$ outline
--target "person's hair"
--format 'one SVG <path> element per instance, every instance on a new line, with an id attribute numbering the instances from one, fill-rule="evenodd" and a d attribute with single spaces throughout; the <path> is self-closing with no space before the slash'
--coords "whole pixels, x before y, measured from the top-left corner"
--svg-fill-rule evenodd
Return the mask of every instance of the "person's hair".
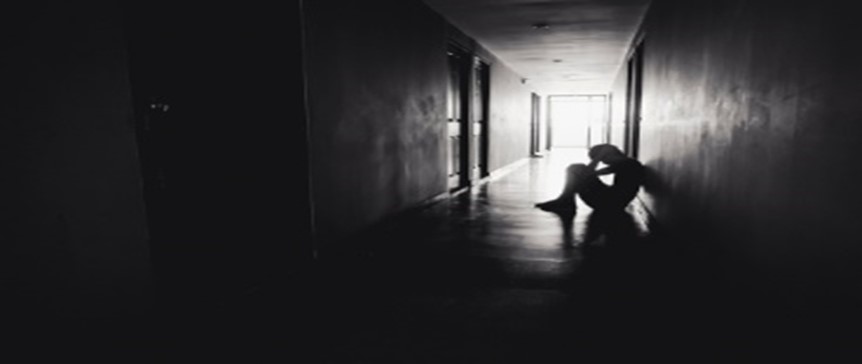
<path id="1" fill-rule="evenodd" d="M 606 156 L 614 154 L 619 155 L 625 155 L 619 148 L 611 144 L 599 144 L 590 148 L 589 153 L 589 157 L 592 159 L 597 159 L 602 158 Z"/>

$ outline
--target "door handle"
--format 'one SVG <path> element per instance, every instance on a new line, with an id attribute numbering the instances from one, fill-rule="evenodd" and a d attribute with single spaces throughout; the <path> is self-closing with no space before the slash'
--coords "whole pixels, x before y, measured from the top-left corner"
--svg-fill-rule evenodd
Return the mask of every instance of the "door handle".
<path id="1" fill-rule="evenodd" d="M 163 112 L 161 113 L 166 113 L 170 109 L 170 105 L 166 103 L 151 103 L 150 105 L 150 109 L 156 111 Z"/>

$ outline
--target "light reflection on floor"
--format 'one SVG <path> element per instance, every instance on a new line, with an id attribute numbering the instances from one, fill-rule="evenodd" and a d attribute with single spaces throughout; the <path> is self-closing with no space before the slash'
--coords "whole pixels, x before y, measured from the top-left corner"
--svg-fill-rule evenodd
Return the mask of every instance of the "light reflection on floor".
<path id="1" fill-rule="evenodd" d="M 628 259 L 642 259 L 645 255 L 627 251 L 632 239 L 614 237 L 587 241 L 588 229 L 595 222 L 593 210 L 580 201 L 576 216 L 563 216 L 535 208 L 534 203 L 557 197 L 564 183 L 566 167 L 572 163 L 588 163 L 586 149 L 562 149 L 540 158 L 530 159 L 527 164 L 501 177 L 431 206 L 405 214 L 362 240 L 379 242 L 368 261 L 350 271 L 350 276 L 365 277 L 355 281 L 359 288 L 374 282 L 385 295 L 374 299 L 360 311 L 370 319 L 348 331 L 336 319 L 334 325 L 344 332 L 341 347 L 326 354 L 335 361 L 342 358 L 362 358 L 378 363 L 381 354 L 392 355 L 395 347 L 404 347 L 403 351 L 426 358 L 458 358 L 457 362 L 537 362 L 541 358 L 558 358 L 570 355 L 569 335 L 581 335 L 574 342 L 590 340 L 610 316 L 602 313 L 606 306 L 591 289 L 606 285 L 587 283 L 592 279 L 611 279 L 620 267 L 629 269 Z M 583 353 L 596 345 L 594 341 L 579 348 Z M 578 307 L 592 311 L 589 315 L 580 317 Z M 623 287 L 615 283 L 607 286 L 618 292 Z M 597 313 L 601 318 L 590 322 Z"/>
<path id="2" fill-rule="evenodd" d="M 577 213 L 573 218 L 536 209 L 534 203 L 557 197 L 564 184 L 566 168 L 573 163 L 588 163 L 587 149 L 581 148 L 557 149 L 541 158 L 532 158 L 527 165 L 491 182 L 474 187 L 471 191 L 439 203 L 413 215 L 402 226 L 407 237 L 391 239 L 398 241 L 397 246 L 382 247 L 381 250 L 392 254 L 393 250 L 433 252 L 452 257 L 499 260 L 499 268 L 514 277 L 543 276 L 551 272 L 559 276 L 569 275 L 576 271 L 583 258 L 581 247 L 588 243 L 603 244 L 602 235 L 587 237 L 587 225 L 593 210 L 579 199 Z M 409 239 L 411 244 L 400 243 Z"/>

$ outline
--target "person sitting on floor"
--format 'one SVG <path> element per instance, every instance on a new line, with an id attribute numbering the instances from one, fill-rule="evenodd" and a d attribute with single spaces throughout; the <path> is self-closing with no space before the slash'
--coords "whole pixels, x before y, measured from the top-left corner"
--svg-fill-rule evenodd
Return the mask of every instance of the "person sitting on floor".
<path id="1" fill-rule="evenodd" d="M 568 167 L 565 185 L 560 196 L 552 200 L 536 204 L 535 206 L 545 211 L 576 211 L 575 195 L 577 195 L 588 205 L 598 211 L 622 211 L 635 197 L 643 183 L 644 167 L 640 162 L 627 156 L 616 146 L 609 144 L 601 144 L 591 147 L 588 154 L 591 160 L 590 165 L 580 164 L 573 164 Z M 597 177 L 614 173 L 614 185 L 608 186 Z M 595 170 L 600 162 L 606 164 L 606 168 Z"/>

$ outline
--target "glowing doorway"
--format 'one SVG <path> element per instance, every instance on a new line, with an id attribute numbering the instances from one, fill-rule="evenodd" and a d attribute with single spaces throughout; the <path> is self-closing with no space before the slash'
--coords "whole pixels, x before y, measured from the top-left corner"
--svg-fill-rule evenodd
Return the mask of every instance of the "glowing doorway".
<path id="1" fill-rule="evenodd" d="M 608 119 L 607 95 L 551 95 L 549 99 L 549 116 L 551 128 L 551 148 L 587 148 L 593 145 L 607 143 Z"/>

